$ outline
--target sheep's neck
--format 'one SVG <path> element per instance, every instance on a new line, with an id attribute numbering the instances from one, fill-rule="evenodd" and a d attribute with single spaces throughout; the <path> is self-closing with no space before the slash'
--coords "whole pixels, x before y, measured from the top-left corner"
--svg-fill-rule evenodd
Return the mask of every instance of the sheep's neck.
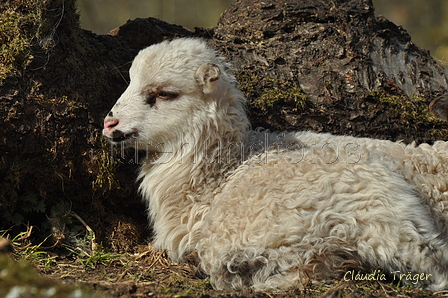
<path id="1" fill-rule="evenodd" d="M 198 240 L 203 221 L 208 212 L 213 195 L 217 192 L 225 180 L 241 162 L 241 141 L 235 138 L 229 139 L 223 138 L 216 142 L 206 141 L 193 147 L 186 142 L 180 145 L 172 152 L 163 154 L 152 164 L 142 166 L 140 177 L 142 179 L 141 190 L 148 203 L 149 211 L 155 233 L 154 244 L 158 249 L 167 249 L 174 260 L 178 260 L 193 249 Z"/>

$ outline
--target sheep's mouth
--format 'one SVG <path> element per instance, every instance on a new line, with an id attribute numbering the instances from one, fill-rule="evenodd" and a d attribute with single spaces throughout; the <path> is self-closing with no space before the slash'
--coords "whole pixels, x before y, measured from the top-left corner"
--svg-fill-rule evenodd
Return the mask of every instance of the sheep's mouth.
<path id="1" fill-rule="evenodd" d="M 129 133 L 125 133 L 119 130 L 117 130 L 113 132 L 111 137 L 109 137 L 110 141 L 117 143 L 128 140 L 132 138 L 134 138 L 134 139 L 138 136 L 138 132 L 137 131 L 133 131 Z"/>

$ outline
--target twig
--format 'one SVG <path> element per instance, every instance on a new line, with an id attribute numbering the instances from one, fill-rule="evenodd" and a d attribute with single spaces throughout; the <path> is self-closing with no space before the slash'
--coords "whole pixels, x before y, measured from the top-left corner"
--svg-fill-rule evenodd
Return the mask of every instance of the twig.
<path id="1" fill-rule="evenodd" d="M 122 274 L 117 278 L 115 282 L 119 282 L 126 276 L 129 271 L 129 269 L 125 269 L 127 270 L 124 270 Z"/>
<path id="2" fill-rule="evenodd" d="M 73 211 L 71 211 L 70 214 L 71 215 L 74 217 L 85 226 L 86 230 L 91 233 L 92 237 L 91 242 L 91 247 L 92 251 L 97 251 L 98 249 L 98 245 L 96 242 L 96 237 L 94 232 L 86 222 L 78 215 Z"/>

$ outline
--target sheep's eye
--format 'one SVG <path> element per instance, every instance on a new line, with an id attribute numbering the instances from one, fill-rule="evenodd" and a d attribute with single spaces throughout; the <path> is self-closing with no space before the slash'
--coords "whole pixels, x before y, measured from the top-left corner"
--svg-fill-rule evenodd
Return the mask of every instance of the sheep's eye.
<path id="1" fill-rule="evenodd" d="M 157 97 L 165 100 L 175 99 L 178 95 L 178 93 L 173 92 L 161 91 L 157 93 Z"/>

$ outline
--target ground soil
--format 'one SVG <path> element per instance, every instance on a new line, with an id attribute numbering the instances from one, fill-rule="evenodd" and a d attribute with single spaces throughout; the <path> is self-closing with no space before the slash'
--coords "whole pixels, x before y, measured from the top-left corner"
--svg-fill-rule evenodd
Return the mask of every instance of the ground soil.
<path id="1" fill-rule="evenodd" d="M 113 151 L 101 137 L 102 119 L 127 86 L 129 64 L 140 49 L 165 39 L 187 36 L 203 37 L 232 62 L 242 90 L 248 98 L 248 106 L 253 127 L 261 126 L 273 130 L 307 130 L 421 143 L 448 138 L 448 125 L 429 115 L 428 104 L 433 98 L 445 94 L 448 87 L 446 69 L 435 62 L 426 51 L 415 46 L 406 31 L 383 18 L 376 18 L 371 0 L 295 0 L 269 1 L 237 0 L 221 17 L 215 28 L 198 28 L 193 32 L 181 27 L 150 18 L 133 20 L 114 30 L 108 35 L 99 35 L 80 29 L 75 0 L 10 0 L 1 2 L 0 26 L 14 20 L 14 36 L 23 37 L 19 44 L 27 45 L 17 53 L 10 74 L 0 82 L 0 116 L 2 123 L 0 134 L 0 228 L 13 237 L 27 226 L 34 226 L 32 243 L 41 243 L 46 237 L 46 251 L 52 255 L 50 265 L 35 264 L 44 275 L 67 283 L 82 282 L 113 297 L 170 297 L 235 295 L 252 297 L 255 293 L 225 293 L 216 291 L 188 264 L 173 264 L 162 255 L 147 248 L 151 238 L 151 230 L 134 182 L 138 166 L 134 152 Z M 391 283 L 341 281 L 277 294 L 256 294 L 261 297 L 318 296 L 332 297 L 425 296 L 430 294 Z M 86 238 L 94 236 L 95 243 L 102 244 L 104 251 L 121 254 L 119 259 L 89 267 L 82 262 L 95 251 L 78 243 Z M 84 257 L 67 253 L 67 248 L 86 250 Z"/>
<path id="2" fill-rule="evenodd" d="M 94 290 L 105 297 L 123 297 L 127 298 L 148 297 L 200 297 L 204 298 L 213 297 L 255 297 L 260 298 L 285 297 L 323 297 L 327 298 L 350 297 L 446 297 L 448 292 L 434 293 L 417 289 L 411 286 L 404 286 L 389 277 L 387 281 L 379 281 L 379 274 L 374 275 L 370 280 L 357 280 L 349 275 L 339 280 L 332 280 L 324 282 L 311 282 L 303 288 L 273 293 L 256 293 L 249 291 L 244 292 L 224 291 L 214 290 L 206 278 L 198 273 L 195 266 L 190 263 L 175 264 L 169 260 L 164 252 L 158 252 L 147 246 L 141 246 L 136 249 L 140 252 L 130 255 L 123 255 L 113 260 L 98 264 L 93 267 L 86 267 L 70 258 L 56 258 L 51 266 L 37 266 L 45 277 L 56 280 L 66 285 L 84 286 Z"/>

